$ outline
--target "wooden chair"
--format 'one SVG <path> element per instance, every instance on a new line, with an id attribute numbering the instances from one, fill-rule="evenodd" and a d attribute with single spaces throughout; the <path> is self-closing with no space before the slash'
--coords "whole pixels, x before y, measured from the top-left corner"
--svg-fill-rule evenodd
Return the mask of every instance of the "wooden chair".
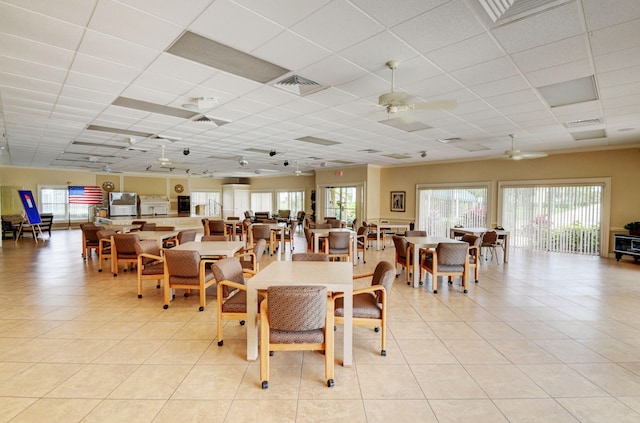
<path id="1" fill-rule="evenodd" d="M 260 378 L 263 390 L 269 387 L 269 359 L 271 351 L 313 350 L 324 351 L 325 365 L 325 376 L 328 387 L 334 387 L 334 320 L 333 299 L 327 297 L 327 289 L 323 286 L 272 286 L 267 289 L 267 297 L 260 306 Z"/>
<path id="2" fill-rule="evenodd" d="M 165 248 L 169 248 L 188 242 L 195 241 L 197 234 L 197 230 L 183 230 L 178 232 L 177 236 L 173 238 L 168 239 L 163 242 Z"/>
<path id="3" fill-rule="evenodd" d="M 503 246 L 498 244 L 498 237 L 497 232 L 493 231 L 488 231 L 482 235 L 482 238 L 480 248 L 480 252 L 483 249 L 489 249 L 491 255 L 491 259 L 496 259 L 496 263 L 499 264 L 499 258 L 497 254 L 497 249 L 500 245 L 501 249 Z M 485 252 L 485 261 L 488 257 Z"/>
<path id="4" fill-rule="evenodd" d="M 112 253 L 111 260 L 113 277 L 117 277 L 119 272 L 119 265 L 124 262 L 125 265 L 124 272 L 133 265 L 137 264 L 137 253 L 135 249 L 135 243 L 141 241 L 137 233 L 129 233 L 127 234 L 116 234 L 112 236 L 113 241 L 112 246 Z"/>
<path id="5" fill-rule="evenodd" d="M 216 260 L 206 259 L 201 259 L 199 252 L 189 250 L 181 251 L 173 249 L 169 249 L 164 252 L 165 256 L 164 267 L 164 309 L 168 308 L 172 297 L 171 290 L 177 288 L 186 290 L 184 296 L 188 297 L 191 289 L 198 289 L 200 302 L 199 311 L 203 311 L 206 304 L 206 289 L 216 282 L 212 270 L 205 265 L 216 262 Z"/>
<path id="6" fill-rule="evenodd" d="M 386 357 L 386 330 L 387 298 L 391 291 L 392 285 L 394 281 L 395 267 L 390 263 L 386 261 L 380 261 L 376 267 L 373 273 L 354 275 L 353 280 L 364 278 L 372 277 L 371 286 L 364 288 L 353 290 L 353 325 L 374 327 L 377 333 L 381 327 L 381 355 Z M 337 293 L 332 296 L 335 302 L 335 324 L 344 324 L 344 293 Z"/>
<path id="7" fill-rule="evenodd" d="M 98 231 L 104 229 L 104 227 L 95 225 L 94 223 L 84 223 L 80 225 L 82 233 L 82 255 L 83 259 L 85 259 L 92 254 L 92 251 L 98 252 L 99 244 L 99 240 L 97 234 Z"/>
<path id="8" fill-rule="evenodd" d="M 420 278 L 422 281 L 422 271 L 423 269 L 432 274 L 432 284 L 433 294 L 437 293 L 438 285 L 438 277 L 443 276 L 448 276 L 449 284 L 452 284 L 453 278 L 457 276 L 461 277 L 464 294 L 468 292 L 469 262 L 468 243 L 458 243 L 444 242 L 438 244 L 435 250 L 431 250 L 423 254 L 420 263 Z"/>
<path id="9" fill-rule="evenodd" d="M 477 236 L 469 234 L 464 234 L 461 238 L 462 242 L 467 242 L 469 245 L 469 267 L 474 269 L 474 282 L 478 284 L 479 278 L 479 274 L 480 246 L 482 242 L 481 238 Z"/>
<path id="10" fill-rule="evenodd" d="M 406 230 L 404 236 L 407 237 L 425 237 L 427 236 L 427 232 L 423 230 Z"/>
<path id="11" fill-rule="evenodd" d="M 253 224 L 250 228 L 250 246 L 254 247 L 259 239 L 264 239 L 267 243 L 269 254 L 272 255 L 274 254 L 276 241 L 275 238 L 275 232 L 271 230 L 268 225 L 260 224 Z"/>
<path id="12" fill-rule="evenodd" d="M 266 248 L 266 241 L 263 239 L 259 239 L 253 248 L 242 250 L 234 256 L 239 258 L 242 268 L 245 269 L 250 270 L 257 273 L 259 271 L 260 263 L 263 255 Z"/>
<path id="13" fill-rule="evenodd" d="M 362 256 L 363 264 L 366 264 L 366 240 L 368 231 L 368 227 L 362 226 L 357 229 L 357 249 L 356 253 L 359 257 L 359 252 L 362 252 Z"/>
<path id="14" fill-rule="evenodd" d="M 223 321 L 228 320 L 239 320 L 241 325 L 244 325 L 247 318 L 247 304 L 245 278 L 255 275 L 255 271 L 248 269 L 243 269 L 240 260 L 236 257 L 229 257 L 220 260 L 212 265 L 212 270 L 217 283 L 217 330 L 218 346 L 223 346 L 224 341 L 223 334 Z"/>
<path id="15" fill-rule="evenodd" d="M 160 282 L 164 277 L 164 259 L 158 246 L 156 241 L 152 240 L 140 240 L 133 245 L 137 254 L 137 266 L 138 288 L 138 298 L 142 298 L 142 280 L 155 280 L 157 290 L 161 287 Z"/>
<path id="16" fill-rule="evenodd" d="M 404 269 L 407 283 L 410 284 L 410 277 L 412 270 L 413 264 L 413 260 L 412 247 L 408 242 L 405 237 L 401 236 L 394 235 L 392 239 L 395 249 L 395 261 L 396 277 L 398 277 L 400 273 L 398 269 L 400 265 Z"/>
<path id="17" fill-rule="evenodd" d="M 342 259 L 345 261 L 350 261 L 353 253 L 353 245 L 351 239 L 351 234 L 348 232 L 329 232 L 325 246 L 325 252 L 329 255 L 331 259 L 335 258 Z"/>
<path id="18" fill-rule="evenodd" d="M 203 235 L 201 238 L 202 243 L 203 242 L 214 241 L 228 241 L 228 237 L 224 235 Z"/>
<path id="19" fill-rule="evenodd" d="M 99 263 L 98 272 L 102 272 L 103 268 L 103 260 L 109 259 L 113 260 L 112 255 L 113 236 L 118 233 L 114 230 L 101 229 L 97 232 L 98 244 L 98 249 Z"/>
<path id="20" fill-rule="evenodd" d="M 309 253 L 297 253 L 291 255 L 291 261 L 315 261 L 326 262 L 330 261 L 329 255 L 324 253 L 313 253 L 307 252 Z"/>

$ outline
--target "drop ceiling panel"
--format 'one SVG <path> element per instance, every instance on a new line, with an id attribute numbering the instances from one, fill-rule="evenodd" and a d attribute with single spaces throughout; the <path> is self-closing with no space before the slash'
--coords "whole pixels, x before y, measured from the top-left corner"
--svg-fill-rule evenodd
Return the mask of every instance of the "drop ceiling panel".
<path id="1" fill-rule="evenodd" d="M 61 68 L 68 68 L 74 59 L 74 54 L 72 50 L 64 49 L 47 44 L 15 36 L 0 32 L 0 55 L 20 59 L 31 62 Z"/>
<path id="2" fill-rule="evenodd" d="M 417 52 L 389 31 L 384 31 L 375 35 L 341 51 L 339 54 L 357 65 L 371 72 L 376 72 L 382 69 L 386 69 L 385 63 L 390 60 L 395 60 L 403 62 L 416 56 Z"/>
<path id="3" fill-rule="evenodd" d="M 304 37 L 315 40 L 324 47 L 334 51 L 339 51 L 355 44 L 382 31 L 384 27 L 354 7 L 350 3 L 334 0 L 290 28 L 294 31 Z"/>
<path id="4" fill-rule="evenodd" d="M 591 34 L 590 40 L 592 48 L 593 54 L 598 55 L 640 46 L 640 25 L 637 19 L 632 21 L 627 22 L 614 26 L 595 31 Z"/>
<path id="5" fill-rule="evenodd" d="M 13 34 L 27 39 L 71 50 L 74 50 L 82 38 L 84 30 L 82 26 L 75 25 L 35 12 L 3 3 L 0 3 L 0 27 L 2 32 Z"/>
<path id="6" fill-rule="evenodd" d="M 283 27 L 255 13 L 228 0 L 217 0 L 202 13 L 189 27 L 193 32 L 234 48 L 245 51 L 251 51 L 258 47 L 284 30 Z"/>
<path id="7" fill-rule="evenodd" d="M 72 71 L 84 74 L 88 74 L 109 80 L 111 80 L 127 84 L 133 81 L 139 73 L 139 69 L 134 68 L 121 63 L 118 63 L 83 54 L 77 54 L 73 62 Z"/>
<path id="8" fill-rule="evenodd" d="M 540 70 L 527 73 L 526 77 L 532 86 L 538 87 L 585 77 L 593 74 L 593 68 L 591 62 L 588 60 L 581 60 L 569 63 Z"/>
<path id="9" fill-rule="evenodd" d="M 331 1 L 332 0 L 316 0 L 312 2 L 307 2 L 295 0 L 272 0 L 268 2 L 261 0 L 235 0 L 235 2 L 283 26 L 291 26 L 309 15 Z"/>
<path id="10" fill-rule="evenodd" d="M 477 35 L 442 49 L 429 52 L 426 56 L 445 71 L 453 71 L 469 67 L 484 62 L 504 56 L 505 54 L 502 48 L 496 43 L 492 37 L 485 33 Z"/>
<path id="11" fill-rule="evenodd" d="M 599 72 L 606 72 L 640 66 L 640 46 L 626 50 L 598 56 L 594 56 L 594 62 Z"/>
<path id="12" fill-rule="evenodd" d="M 636 0 L 616 0 L 614 5 L 608 2 L 599 0 L 583 0 L 582 2 L 587 25 L 590 30 L 595 30 L 631 20 L 640 18 L 640 9 Z"/>
<path id="13" fill-rule="evenodd" d="M 588 41 L 583 35 L 579 35 L 548 44 L 543 46 L 534 48 L 518 53 L 512 55 L 513 60 L 520 69 L 525 72 L 529 72 L 557 66 L 589 58 Z"/>
<path id="14" fill-rule="evenodd" d="M 105 60 L 124 64 L 139 69 L 145 68 L 159 55 L 158 51 L 101 33 L 95 31 L 87 30 L 78 51 L 85 54 Z"/>
<path id="15" fill-rule="evenodd" d="M 119 0 L 120 3 L 126 4 L 133 8 L 140 10 L 181 26 L 185 26 L 192 22 L 211 2 L 211 0 L 189 0 L 188 7 L 182 2 L 161 1 L 153 0 Z"/>
<path id="16" fill-rule="evenodd" d="M 417 16 L 393 27 L 392 31 L 405 40 L 413 47 L 424 54 L 456 43 L 482 33 L 483 29 L 477 19 L 470 13 L 463 1 L 459 0 L 454 0 L 437 7 L 426 13 Z"/>
<path id="17" fill-rule="evenodd" d="M 578 35 L 583 32 L 582 23 L 577 8 L 577 2 L 571 2 L 566 4 L 532 16 L 527 19 L 518 20 L 496 28 L 492 31 L 496 38 L 504 47 L 508 53 L 514 53 L 533 48 Z"/>
<path id="18" fill-rule="evenodd" d="M 163 50 L 165 46 L 177 37 L 181 33 L 182 27 L 149 14 L 140 11 L 118 2 L 112 1 L 99 1 L 89 25 L 89 29 L 99 32 L 159 51 Z M 118 24 L 114 25 L 115 20 Z"/>
<path id="19" fill-rule="evenodd" d="M 519 72 L 508 57 L 502 57 L 497 59 L 496 59 L 466 68 L 458 71 L 451 72 L 451 75 L 465 85 L 472 86 L 498 80 L 516 75 Z"/>
<path id="20" fill-rule="evenodd" d="M 295 71 L 310 65 L 330 55 L 330 51 L 290 31 L 283 31 L 253 51 L 254 55 L 288 69 Z"/>

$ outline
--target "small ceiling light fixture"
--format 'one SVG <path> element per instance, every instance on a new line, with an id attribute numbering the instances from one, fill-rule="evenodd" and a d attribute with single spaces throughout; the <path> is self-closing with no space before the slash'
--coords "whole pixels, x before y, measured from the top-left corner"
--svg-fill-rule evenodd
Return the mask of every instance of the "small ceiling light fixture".
<path id="1" fill-rule="evenodd" d="M 186 156 L 190 154 L 190 149 L 188 148 L 184 148 L 183 150 L 183 154 Z"/>
<path id="2" fill-rule="evenodd" d="M 193 102 L 183 104 L 182 107 L 191 110 L 196 110 L 210 109 L 218 105 L 218 99 L 214 97 L 203 97 L 199 98 L 192 99 Z"/>
<path id="3" fill-rule="evenodd" d="M 427 157 L 427 153 L 426 151 L 422 151 L 420 156 L 423 158 Z"/>
<path id="4" fill-rule="evenodd" d="M 287 160 L 284 161 L 284 166 L 287 167 L 285 166 L 289 166 L 289 161 Z"/>
<path id="5" fill-rule="evenodd" d="M 129 137 L 128 140 L 129 145 L 130 145 L 134 146 L 132 145 L 136 144 L 137 140 L 135 137 Z"/>
<path id="6" fill-rule="evenodd" d="M 270 156 L 272 157 L 276 155 L 277 153 L 275 150 L 271 150 L 269 153 Z"/>
<path id="7" fill-rule="evenodd" d="M 240 162 L 238 162 L 240 166 L 244 167 L 248 165 L 250 163 L 246 160 L 247 159 L 243 157 L 238 161 Z"/>

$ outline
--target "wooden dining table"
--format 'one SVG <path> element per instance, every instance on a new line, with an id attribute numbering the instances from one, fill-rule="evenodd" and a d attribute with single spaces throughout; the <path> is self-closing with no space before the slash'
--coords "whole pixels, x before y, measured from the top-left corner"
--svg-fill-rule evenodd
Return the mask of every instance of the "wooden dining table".
<path id="1" fill-rule="evenodd" d="M 170 250 L 187 251 L 197 251 L 202 258 L 232 257 L 245 246 L 244 241 L 189 241 L 174 247 Z"/>
<path id="2" fill-rule="evenodd" d="M 420 260 L 419 253 L 420 249 L 432 248 L 436 248 L 439 243 L 462 243 L 462 241 L 457 240 L 445 237 L 435 236 L 408 236 L 406 239 L 408 243 L 412 245 L 413 261 L 413 287 L 415 288 L 419 286 L 420 274 Z"/>
<path id="3" fill-rule="evenodd" d="M 299 261 L 273 261 L 254 276 L 246 280 L 247 290 L 247 360 L 254 360 L 258 359 L 258 290 L 264 290 L 273 285 L 315 285 L 326 286 L 329 292 L 344 292 L 344 306 L 345 314 L 344 321 L 343 366 L 351 366 L 353 362 L 353 266 L 347 262 L 321 262 Z"/>
<path id="4" fill-rule="evenodd" d="M 134 233 L 137 234 L 141 240 L 153 240 L 157 241 L 158 245 L 162 246 L 164 240 L 176 237 L 180 231 L 139 231 Z"/>

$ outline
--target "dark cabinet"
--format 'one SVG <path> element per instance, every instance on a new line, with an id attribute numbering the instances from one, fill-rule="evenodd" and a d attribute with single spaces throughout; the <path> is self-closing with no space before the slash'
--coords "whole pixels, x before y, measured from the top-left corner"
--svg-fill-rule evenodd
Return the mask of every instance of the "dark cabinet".
<path id="1" fill-rule="evenodd" d="M 190 204 L 190 196 L 178 196 L 178 213 L 181 214 L 189 214 L 191 213 Z"/>
<path id="2" fill-rule="evenodd" d="M 628 255 L 633 256 L 634 260 L 637 261 L 640 259 L 640 235 L 632 235 L 614 234 L 614 251 L 616 259 L 618 262 L 623 255 Z"/>

